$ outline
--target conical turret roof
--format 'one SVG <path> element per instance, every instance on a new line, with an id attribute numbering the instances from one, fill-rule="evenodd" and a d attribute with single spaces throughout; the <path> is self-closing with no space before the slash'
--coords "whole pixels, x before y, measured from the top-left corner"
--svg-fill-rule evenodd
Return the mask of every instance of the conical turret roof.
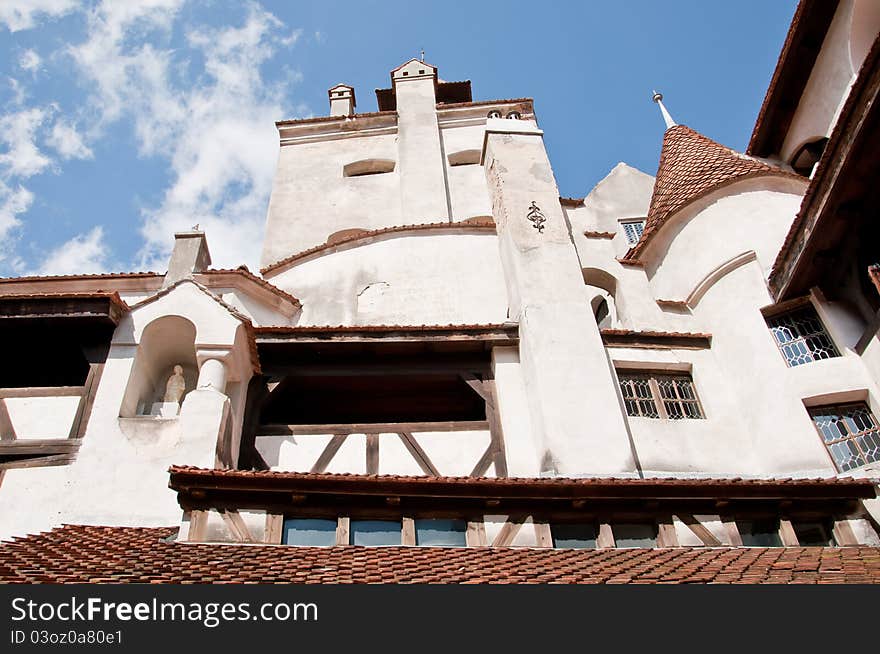
<path id="1" fill-rule="evenodd" d="M 688 204 L 720 186 L 743 178 L 760 175 L 773 175 L 798 176 L 726 147 L 684 125 L 674 125 L 665 131 L 660 160 L 645 228 L 640 240 L 626 255 L 627 260 L 637 258 L 647 243 L 671 216 Z"/>

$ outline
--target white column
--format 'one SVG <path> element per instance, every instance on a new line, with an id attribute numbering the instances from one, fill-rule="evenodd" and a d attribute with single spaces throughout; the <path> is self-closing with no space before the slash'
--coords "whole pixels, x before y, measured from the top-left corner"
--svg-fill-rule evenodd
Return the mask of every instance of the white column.
<path id="1" fill-rule="evenodd" d="M 222 360 L 214 358 L 208 358 L 201 365 L 197 386 L 198 389 L 210 388 L 221 393 L 225 392 L 227 377 L 226 365 Z"/>
<path id="2" fill-rule="evenodd" d="M 634 475 L 636 471 L 629 438 L 618 400 L 615 382 L 583 283 L 580 263 L 559 202 L 559 193 L 543 143 L 542 134 L 530 121 L 489 119 L 483 155 L 506 278 L 511 319 L 520 321 L 520 360 L 542 472 L 578 476 Z"/>

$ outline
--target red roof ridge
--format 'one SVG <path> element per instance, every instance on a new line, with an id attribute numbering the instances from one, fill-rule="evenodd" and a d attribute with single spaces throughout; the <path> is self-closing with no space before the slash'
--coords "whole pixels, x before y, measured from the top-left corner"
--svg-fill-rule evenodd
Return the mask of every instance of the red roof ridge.
<path id="1" fill-rule="evenodd" d="M 289 265 L 297 261 L 326 250 L 387 234 L 438 229 L 495 229 L 494 220 L 469 218 L 463 221 L 449 222 L 419 223 L 386 227 L 355 233 L 337 240 L 333 239 L 331 235 L 326 242 L 296 253 L 261 268 L 260 272 L 264 275 Z"/>
<path id="2" fill-rule="evenodd" d="M 806 181 L 801 176 L 781 169 L 751 156 L 737 152 L 684 125 L 675 125 L 666 130 L 652 196 L 644 230 L 640 239 L 624 256 L 624 260 L 636 260 L 644 250 L 647 244 L 660 229 L 675 213 L 719 187 L 747 178 L 768 175 L 776 175 Z"/>
<path id="3" fill-rule="evenodd" d="M 463 330 L 496 329 L 502 329 L 515 326 L 515 323 L 496 323 L 492 324 L 470 324 L 418 325 L 316 325 L 290 326 L 263 326 L 254 328 L 257 334 L 281 333 L 315 333 L 337 331 L 370 331 L 385 332 L 405 330 L 424 331 Z"/>
<path id="4" fill-rule="evenodd" d="M 73 274 L 51 275 L 41 275 L 14 277 L 0 277 L 0 284 L 5 283 L 25 282 L 32 281 L 91 279 L 107 279 L 120 278 L 143 277 L 162 277 L 163 273 L 148 271 L 143 272 L 126 272 L 104 273 Z"/>
<path id="5" fill-rule="evenodd" d="M 299 299 L 277 287 L 266 280 L 256 275 L 245 267 L 240 267 L 233 269 L 207 269 L 200 274 L 238 274 L 255 283 L 293 304 L 297 306 L 302 306 Z"/>
<path id="6" fill-rule="evenodd" d="M 276 127 L 288 126 L 305 124 L 326 122 L 343 121 L 352 119 L 388 116 L 397 116 L 397 110 L 391 110 L 389 111 L 384 111 L 357 113 L 349 115 L 341 115 L 319 116 L 295 119 L 288 119 L 276 121 Z"/>

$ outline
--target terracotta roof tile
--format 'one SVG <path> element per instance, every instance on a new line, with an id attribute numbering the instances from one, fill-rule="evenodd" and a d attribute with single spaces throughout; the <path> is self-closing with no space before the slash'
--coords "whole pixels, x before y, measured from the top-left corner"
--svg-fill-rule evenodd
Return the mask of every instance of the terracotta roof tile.
<path id="1" fill-rule="evenodd" d="M 197 274 L 213 275 L 228 274 L 237 274 L 275 294 L 294 305 L 301 306 L 301 302 L 297 298 L 275 286 L 269 282 L 251 272 L 247 267 L 242 266 L 235 269 L 209 269 Z"/>
<path id="2" fill-rule="evenodd" d="M 33 276 L 11 277 L 0 278 L 0 284 L 7 283 L 53 280 L 92 280 L 126 278 L 145 278 L 162 277 L 163 273 L 147 271 L 145 272 L 119 272 L 115 273 L 81 274 L 54 275 L 42 276 Z"/>
<path id="3" fill-rule="evenodd" d="M 0 544 L 0 583 L 254 583 L 643 583 L 880 583 L 880 548 L 866 547 L 836 548 L 678 548 L 593 550 L 520 548 L 359 547 L 303 547 L 268 545 L 219 545 L 166 542 L 177 530 L 173 528 L 134 528 L 67 525 L 56 530 Z"/>
<path id="4" fill-rule="evenodd" d="M 648 242 L 672 215 L 690 203 L 723 184 L 758 175 L 782 175 L 798 179 L 802 178 L 748 156 L 736 152 L 683 125 L 675 125 L 665 131 L 660 161 L 642 239 L 625 255 L 625 260 L 633 260 L 639 256 Z"/>
<path id="5" fill-rule="evenodd" d="M 409 331 L 474 331 L 492 329 L 513 329 L 517 326 L 513 322 L 504 324 L 476 324 L 418 325 L 347 325 L 325 326 L 320 325 L 312 326 L 270 326 L 256 327 L 254 332 L 258 335 L 267 334 L 300 334 L 334 332 L 392 332 L 404 330 Z"/>

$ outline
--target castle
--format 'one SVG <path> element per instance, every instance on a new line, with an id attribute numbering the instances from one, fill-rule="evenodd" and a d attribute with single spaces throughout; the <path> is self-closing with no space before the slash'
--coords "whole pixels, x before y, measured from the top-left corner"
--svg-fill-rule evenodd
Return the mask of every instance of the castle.
<path id="1" fill-rule="evenodd" d="M 208 240 L 198 229 L 177 234 L 167 271 L 0 279 L 0 324 L 10 361 L 0 374 L 0 538 L 21 537 L 0 547 L 2 581 L 310 580 L 333 581 L 628 581 L 643 576 L 666 581 L 823 580 L 833 566 L 839 580 L 880 581 L 877 484 L 880 468 L 880 273 L 876 255 L 880 126 L 880 11 L 871 0 L 801 1 L 745 153 L 736 152 L 677 122 L 655 94 L 666 127 L 655 177 L 620 163 L 583 198 L 560 197 L 531 98 L 474 101 L 470 81 L 443 81 L 436 66 L 414 58 L 391 71 L 389 88 L 376 90 L 377 112 L 357 113 L 355 89 L 343 83 L 329 88 L 329 115 L 277 122 L 281 148 L 265 228 L 260 271 L 212 268 Z M 229 578 L 199 562 L 208 546 L 228 563 Z M 596 564 L 608 550 L 626 550 L 611 567 Z M 780 556 L 798 565 L 773 568 Z"/>

